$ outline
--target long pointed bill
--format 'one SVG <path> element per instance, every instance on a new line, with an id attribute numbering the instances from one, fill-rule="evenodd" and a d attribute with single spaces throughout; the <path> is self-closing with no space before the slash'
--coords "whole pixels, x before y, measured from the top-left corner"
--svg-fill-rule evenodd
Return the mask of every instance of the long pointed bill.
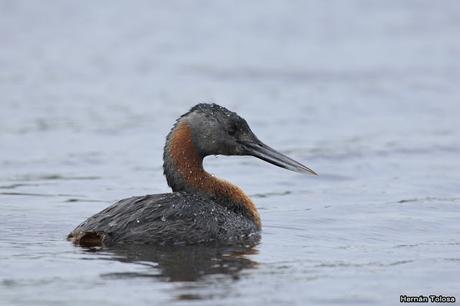
<path id="1" fill-rule="evenodd" d="M 270 163 L 275 165 L 295 172 L 311 174 L 312 175 L 317 175 L 317 173 L 312 170 L 304 165 L 266 145 L 261 142 L 255 143 L 246 143 L 244 144 L 249 154 Z"/>

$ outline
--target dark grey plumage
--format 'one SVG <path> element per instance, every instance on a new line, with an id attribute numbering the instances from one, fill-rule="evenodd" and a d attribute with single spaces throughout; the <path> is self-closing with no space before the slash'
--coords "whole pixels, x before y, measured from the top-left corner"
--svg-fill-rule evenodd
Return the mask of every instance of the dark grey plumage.
<path id="1" fill-rule="evenodd" d="M 184 191 L 164 194 L 149 195 L 124 199 L 116 203 L 91 217 L 81 224 L 69 235 L 69 239 L 76 239 L 80 235 L 95 233 L 78 242 L 83 245 L 98 245 L 102 244 L 106 246 L 124 244 L 177 244 L 218 243 L 229 244 L 246 240 L 253 241 L 259 238 L 258 231 L 254 223 L 244 216 L 210 199 L 197 194 L 191 194 Z"/>

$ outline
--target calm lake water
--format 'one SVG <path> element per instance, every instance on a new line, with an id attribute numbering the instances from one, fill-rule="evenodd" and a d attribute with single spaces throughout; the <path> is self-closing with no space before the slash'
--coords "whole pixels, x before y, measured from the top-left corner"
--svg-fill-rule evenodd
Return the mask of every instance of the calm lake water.
<path id="1" fill-rule="evenodd" d="M 398 305 L 400 295 L 440 294 L 460 297 L 460 17 L 460 2 L 456 1 L 161 1 L 129 2 L 0 1 L 0 305 L 223 305 Z M 198 102 L 216 102 L 244 116 L 262 141 L 305 163 L 319 173 L 319 177 L 302 176 L 249 157 L 211 157 L 206 160 L 206 169 L 241 186 L 256 202 L 263 220 L 262 240 L 254 248 L 139 248 L 94 251 L 76 247 L 65 240 L 66 234 L 86 218 L 121 198 L 169 191 L 162 173 L 162 147 L 166 135 L 176 118 Z"/>

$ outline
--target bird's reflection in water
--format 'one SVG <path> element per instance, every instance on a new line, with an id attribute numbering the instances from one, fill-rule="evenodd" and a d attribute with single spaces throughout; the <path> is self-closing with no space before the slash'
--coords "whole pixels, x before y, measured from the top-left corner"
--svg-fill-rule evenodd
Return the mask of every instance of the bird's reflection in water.
<path id="1" fill-rule="evenodd" d="M 228 276 L 233 279 L 238 280 L 240 273 L 244 270 L 257 268 L 257 262 L 248 258 L 248 255 L 258 254 L 256 247 L 258 241 L 247 242 L 246 244 L 242 244 L 227 246 L 205 245 L 175 246 L 151 246 L 147 245 L 143 246 L 136 245 L 98 250 L 97 253 L 103 252 L 105 258 L 122 262 L 133 263 L 150 267 L 152 268 L 143 273 L 124 272 L 104 274 L 102 277 L 107 278 L 123 278 L 150 277 L 170 282 L 193 282 L 198 281 L 210 275 L 219 275 Z"/>

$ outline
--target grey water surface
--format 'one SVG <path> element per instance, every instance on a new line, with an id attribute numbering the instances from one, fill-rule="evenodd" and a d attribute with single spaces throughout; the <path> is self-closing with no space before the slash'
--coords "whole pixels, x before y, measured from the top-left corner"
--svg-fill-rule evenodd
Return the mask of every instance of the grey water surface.
<path id="1" fill-rule="evenodd" d="M 398 305 L 400 295 L 440 294 L 460 297 L 460 1 L 137 1 L 0 1 L 0 305 L 313 305 Z M 260 211 L 263 224 L 262 240 L 255 247 L 209 248 L 201 246 L 185 248 L 135 248 L 94 250 L 75 247 L 64 238 L 81 221 L 121 198 L 169 191 L 162 173 L 162 148 L 164 139 L 176 118 L 198 102 L 216 102 L 244 116 L 261 140 L 311 167 L 321 175 L 317 177 L 302 176 L 249 157 L 209 157 L 205 162 L 207 170 L 239 185 L 252 197 Z"/>

